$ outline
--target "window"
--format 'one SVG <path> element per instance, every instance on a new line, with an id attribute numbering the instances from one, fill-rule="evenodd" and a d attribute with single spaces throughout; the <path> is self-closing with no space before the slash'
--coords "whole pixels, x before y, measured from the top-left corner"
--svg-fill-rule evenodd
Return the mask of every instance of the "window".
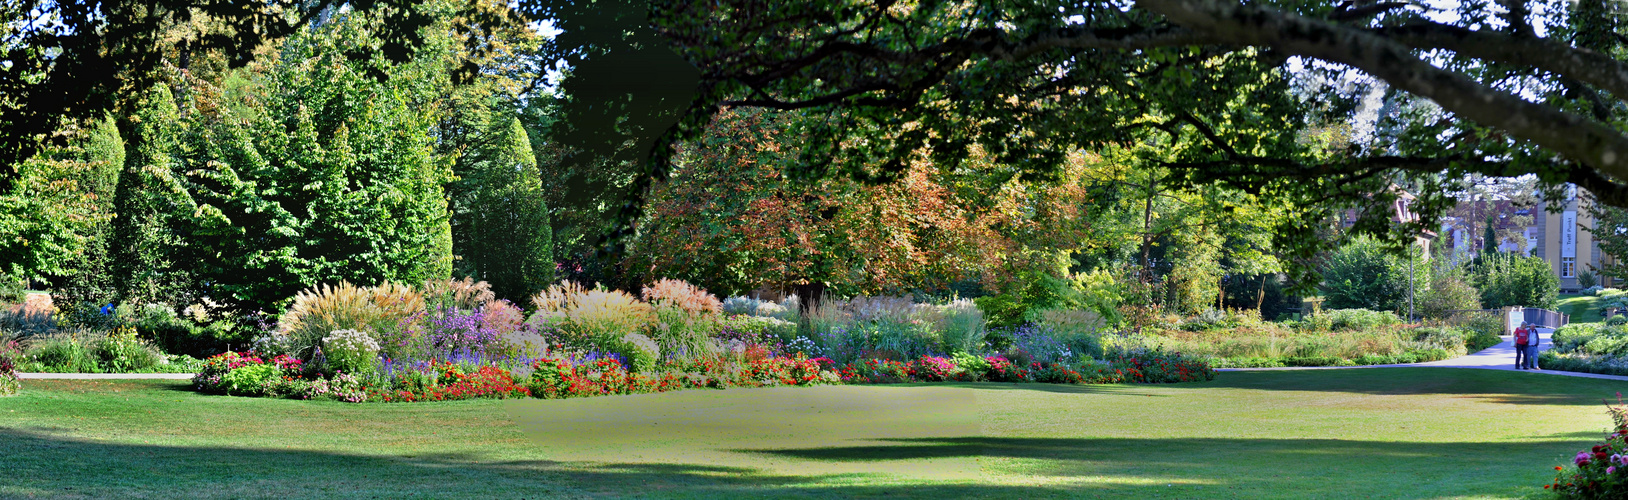
<path id="1" fill-rule="evenodd" d="M 1568 278 L 1575 277 L 1575 257 L 1563 257 L 1561 263 L 1561 277 Z"/>

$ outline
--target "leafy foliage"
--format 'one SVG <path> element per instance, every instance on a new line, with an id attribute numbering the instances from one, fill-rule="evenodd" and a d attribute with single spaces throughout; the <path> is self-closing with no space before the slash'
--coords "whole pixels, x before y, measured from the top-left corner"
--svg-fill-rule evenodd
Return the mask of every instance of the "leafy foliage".
<path id="1" fill-rule="evenodd" d="M 1409 294 L 1409 264 L 1406 258 L 1400 258 L 1386 251 L 1381 244 L 1370 238 L 1359 238 L 1331 254 L 1324 272 L 1323 293 L 1327 299 L 1326 308 L 1335 309 L 1359 308 L 1386 311 L 1406 311 Z M 1413 276 L 1413 293 L 1422 295 L 1429 290 L 1429 267 L 1416 255 Z"/>
<path id="2" fill-rule="evenodd" d="M 1508 306 L 1524 306 L 1548 309 L 1554 309 L 1558 300 L 1559 280 L 1547 261 L 1537 257 L 1526 257 L 1511 253 L 1494 253 L 1483 257 L 1471 270 L 1472 281 L 1481 293 L 1481 302 L 1484 307 L 1497 309 Z"/>

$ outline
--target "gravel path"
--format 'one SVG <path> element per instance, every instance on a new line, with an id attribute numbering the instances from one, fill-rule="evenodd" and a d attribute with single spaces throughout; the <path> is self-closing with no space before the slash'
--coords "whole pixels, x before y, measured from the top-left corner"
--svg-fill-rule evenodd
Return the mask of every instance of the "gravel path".
<path id="1" fill-rule="evenodd" d="M 1351 369 L 1397 367 L 1434 367 L 1503 370 L 1514 371 L 1515 350 L 1512 336 L 1506 336 L 1503 342 L 1473 354 L 1451 359 L 1422 363 L 1339 367 L 1295 367 L 1273 368 L 1240 368 L 1220 369 L 1216 371 L 1265 371 L 1321 369 Z M 1526 370 L 1527 373 L 1628 381 L 1628 376 L 1620 376 L 1549 370 L 1542 370 L 1539 364 L 1539 370 Z M 1539 328 L 1540 338 L 1539 351 L 1546 350 L 1551 347 L 1550 333 L 1554 330 L 1547 328 Z"/>

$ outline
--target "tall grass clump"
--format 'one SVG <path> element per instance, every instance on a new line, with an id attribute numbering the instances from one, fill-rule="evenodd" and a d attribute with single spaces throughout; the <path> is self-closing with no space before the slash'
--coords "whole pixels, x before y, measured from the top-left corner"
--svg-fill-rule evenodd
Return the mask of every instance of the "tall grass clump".
<path id="1" fill-rule="evenodd" d="M 1068 309 L 1054 309 L 1041 312 L 1039 324 L 1061 343 L 1076 357 L 1082 359 L 1087 357 L 1100 358 L 1105 355 L 1101 340 L 1102 333 L 1107 327 L 1107 321 L 1099 314 L 1091 310 Z"/>
<path id="2" fill-rule="evenodd" d="M 469 277 L 461 279 L 439 280 L 430 280 L 425 282 L 421 292 L 427 309 L 454 309 L 470 311 L 475 310 L 495 301 L 495 295 L 487 281 L 476 281 Z"/>
<path id="3" fill-rule="evenodd" d="M 704 355 L 713 351 L 712 334 L 718 330 L 717 326 L 723 303 L 715 296 L 682 280 L 664 279 L 642 289 L 641 296 L 653 308 L 655 320 L 652 324 L 650 337 L 668 358 L 679 359 Z"/>
<path id="4" fill-rule="evenodd" d="M 555 342 L 565 349 L 582 353 L 598 352 L 620 354 L 638 367 L 642 364 L 651 366 L 660 356 L 660 346 L 644 333 L 655 320 L 655 309 L 624 292 L 616 290 L 587 289 L 578 284 L 567 281 L 544 290 L 531 299 L 536 309 L 528 323 L 551 333 Z"/>
<path id="5" fill-rule="evenodd" d="M 271 344 L 304 360 L 309 360 L 324 337 L 337 330 L 356 330 L 365 332 L 381 340 L 390 338 L 402 329 L 404 321 L 426 309 L 423 295 L 409 286 L 391 282 L 372 287 L 359 287 L 343 282 L 336 286 L 324 285 L 298 293 L 289 308 L 279 319 L 274 338 L 262 345 Z"/>
<path id="6" fill-rule="evenodd" d="M 958 299 L 939 307 L 939 319 L 938 328 L 941 333 L 941 342 L 948 354 L 959 353 L 977 353 L 983 349 L 987 332 L 984 316 L 973 301 L 968 299 Z"/>

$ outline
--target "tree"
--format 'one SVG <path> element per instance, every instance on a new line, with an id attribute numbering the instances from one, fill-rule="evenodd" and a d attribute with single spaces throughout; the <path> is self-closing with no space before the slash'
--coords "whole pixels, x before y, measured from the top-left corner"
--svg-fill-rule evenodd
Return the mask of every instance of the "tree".
<path id="1" fill-rule="evenodd" d="M 346 48 L 376 44 L 374 19 L 359 16 L 340 19 L 287 41 L 277 62 L 219 83 L 196 82 L 190 94 L 197 111 L 188 115 L 190 149 L 183 187 L 192 197 L 184 218 L 173 225 L 189 229 L 183 254 L 191 259 L 187 266 L 200 277 L 200 292 L 231 307 L 252 311 L 279 307 L 300 289 L 323 283 L 419 282 L 450 277 L 452 243 L 444 184 L 451 179 L 450 163 L 437 155 L 431 130 L 443 61 L 430 50 L 427 56 L 399 65 L 346 58 Z M 373 69 L 393 75 L 386 84 L 367 76 Z"/>
<path id="2" fill-rule="evenodd" d="M 1408 259 L 1388 253 L 1381 243 L 1367 237 L 1360 237 L 1333 253 L 1324 271 L 1323 293 L 1327 300 L 1323 307 L 1330 309 L 1361 308 L 1385 311 L 1406 311 L 1410 290 L 1410 274 L 1413 281 L 1411 290 L 1416 296 L 1430 291 L 1430 274 L 1420 252 L 1413 252 L 1414 272 L 1410 273 Z"/>
<path id="3" fill-rule="evenodd" d="M 142 2 L 71 2 L 28 0 L 0 4 L 0 19 L 12 26 L 0 55 L 8 64 L 0 67 L 0 162 L 12 168 L 0 168 L 0 192 L 19 176 L 17 165 L 40 150 L 43 141 L 61 142 L 47 136 L 63 121 L 88 121 L 135 108 L 127 95 L 144 96 L 165 78 L 168 67 L 187 69 L 194 56 L 217 53 L 232 68 L 242 67 L 264 54 L 263 46 L 295 34 L 314 22 L 343 15 L 345 9 L 366 13 L 382 20 L 373 45 L 346 48 L 347 57 L 367 60 L 381 55 L 393 63 L 406 62 L 426 41 L 427 27 L 438 19 L 436 10 L 447 5 L 415 0 L 348 2 L 337 0 L 246 2 L 227 0 L 161 0 Z M 450 31 L 464 34 L 467 53 L 477 55 L 452 66 L 455 73 L 466 80 L 476 75 L 478 56 L 491 48 L 486 36 L 501 32 L 504 27 L 524 24 L 505 5 L 492 2 L 459 2 L 451 17 L 458 19 Z M 386 75 L 374 72 L 370 75 L 381 80 Z"/>
<path id="4" fill-rule="evenodd" d="M 1423 216 L 1408 228 L 1359 223 L 1358 231 L 1404 241 L 1435 224 L 1464 174 L 1536 174 L 1549 187 L 1568 181 L 1599 192 L 1607 204 L 1628 204 L 1628 137 L 1611 125 L 1628 113 L 1608 96 L 1628 95 L 1616 16 L 1603 0 L 1579 1 L 1571 13 L 1555 8 L 1534 10 L 1525 2 L 1463 3 L 1454 22 L 1436 21 L 1398 1 L 1367 4 L 1289 1 L 1239 3 L 1231 0 L 1142 0 L 1132 4 L 1091 2 L 1071 4 L 898 4 L 840 0 L 784 5 L 763 0 L 737 0 L 720 4 L 669 2 L 546 2 L 522 4 L 533 15 L 559 19 L 564 32 L 555 52 L 586 69 L 564 81 L 564 92 L 574 98 L 561 112 L 581 126 L 558 135 L 563 144 L 590 152 L 574 159 L 584 165 L 614 155 L 632 165 L 645 155 L 652 160 L 629 170 L 634 178 L 659 179 L 670 171 L 663 143 L 694 136 L 717 110 L 746 107 L 801 111 L 809 117 L 806 176 L 896 177 L 906 170 L 906 158 L 925 147 L 944 162 L 963 156 L 974 145 L 1037 176 L 1052 172 L 1070 147 L 1094 149 L 1159 133 L 1190 144 L 1162 163 L 1187 183 L 1225 183 L 1306 205 L 1385 205 L 1396 200 L 1383 189 L 1396 181 L 1418 196 L 1411 209 Z M 1288 132 L 1354 120 L 1361 96 L 1381 90 L 1403 111 L 1380 120 L 1386 132 L 1343 151 L 1317 153 Z M 660 61 L 648 68 L 673 68 L 645 85 L 611 89 L 610 70 L 639 61 Z M 1377 85 L 1342 88 L 1324 83 L 1353 71 L 1373 77 Z M 1303 258 L 1330 243 L 1303 237 L 1289 252 Z M 633 182 L 621 193 L 636 207 L 646 184 Z M 673 45 L 678 56 L 652 53 L 653 40 Z M 674 97 L 694 83 L 693 98 Z M 639 126 L 607 126 L 621 119 Z"/>
<path id="5" fill-rule="evenodd" d="M 153 87 L 133 115 L 126 120 L 130 149 L 118 178 L 114 201 L 112 272 L 112 284 L 119 300 L 138 303 L 161 302 L 187 302 L 185 295 L 192 290 L 192 266 L 181 257 L 181 250 L 190 231 L 187 222 L 191 213 L 188 208 L 194 204 L 182 183 L 181 172 L 186 171 L 179 158 L 185 155 L 180 118 L 173 95 L 166 86 Z"/>
<path id="6" fill-rule="evenodd" d="M 105 253 L 104 231 L 110 214 L 111 182 L 123 163 L 123 144 L 110 120 L 91 122 L 88 128 L 68 127 L 66 131 L 72 138 L 69 146 L 44 150 L 20 165 L 20 179 L 9 190 L 0 194 L 0 280 L 18 281 L 73 273 L 78 263 Z"/>
<path id="7" fill-rule="evenodd" d="M 109 217 L 96 221 L 89 230 L 83 249 L 53 280 L 53 304 L 65 311 L 76 311 L 81 304 L 107 304 L 117 300 L 117 289 L 114 284 L 113 265 L 113 226 L 111 217 L 114 213 L 118 180 L 125 166 L 126 146 L 113 119 L 107 118 L 95 122 L 84 138 L 80 158 L 94 167 L 85 171 L 76 181 L 83 190 L 94 196 L 96 211 Z"/>
<path id="8" fill-rule="evenodd" d="M 517 118 L 499 116 L 494 119 L 487 133 L 496 139 L 477 148 L 457 165 L 459 180 L 451 184 L 453 252 L 459 259 L 454 268 L 454 273 L 489 282 L 494 293 L 499 297 L 518 302 L 540 291 L 553 282 L 554 264 L 551 227 L 535 157 L 526 131 Z"/>
<path id="9" fill-rule="evenodd" d="M 795 289 L 805 298 L 825 288 L 839 294 L 938 291 L 962 279 L 978 279 L 994 291 L 1021 284 L 1012 278 L 1031 268 L 1055 274 L 1056 255 L 1077 245 L 1086 229 L 1084 189 L 1077 185 L 1009 183 L 1005 177 L 980 175 L 999 168 L 941 169 L 919 157 L 906 177 L 896 184 L 869 185 L 846 179 L 796 180 L 787 174 L 798 162 L 797 151 L 807 144 L 786 128 L 791 121 L 764 113 L 724 113 L 703 138 L 680 149 L 679 170 L 658 186 L 629 253 L 628 272 L 639 281 L 667 277 L 683 279 L 720 293 L 744 293 L 765 285 Z M 1072 168 L 1092 168 L 1082 156 Z"/>
<path id="10" fill-rule="evenodd" d="M 1481 292 L 1482 306 L 1493 309 L 1511 306 L 1521 306 L 1554 309 L 1558 299 L 1559 280 L 1546 260 L 1536 257 L 1526 257 L 1512 253 L 1496 253 L 1483 256 L 1472 268 L 1472 282 Z"/>

